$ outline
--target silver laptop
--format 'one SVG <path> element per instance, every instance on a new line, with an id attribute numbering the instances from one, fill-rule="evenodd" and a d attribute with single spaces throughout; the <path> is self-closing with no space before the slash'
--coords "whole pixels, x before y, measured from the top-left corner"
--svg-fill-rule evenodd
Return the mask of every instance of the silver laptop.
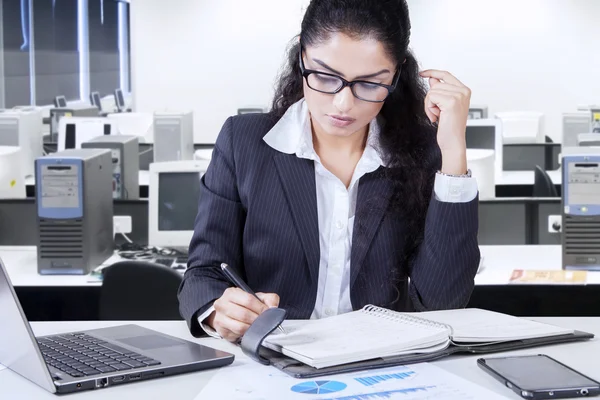
<path id="1" fill-rule="evenodd" d="M 107 328 L 40 337 L 35 337 L 21 307 L 2 261 L 0 259 L 0 320 L 2 324 L 0 331 L 0 363 L 52 393 L 69 393 L 127 383 L 228 365 L 234 361 L 234 355 L 131 324 Z"/>

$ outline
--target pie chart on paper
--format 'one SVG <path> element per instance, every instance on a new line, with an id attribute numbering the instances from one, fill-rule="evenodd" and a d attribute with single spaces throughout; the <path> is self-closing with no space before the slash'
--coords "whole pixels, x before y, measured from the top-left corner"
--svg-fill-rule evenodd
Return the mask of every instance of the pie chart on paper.
<path id="1" fill-rule="evenodd" d="M 328 394 L 338 392 L 344 390 L 347 386 L 345 383 L 337 381 L 330 381 L 325 380 L 321 381 L 310 381 L 301 383 L 291 387 L 291 391 L 298 393 L 305 394 Z"/>

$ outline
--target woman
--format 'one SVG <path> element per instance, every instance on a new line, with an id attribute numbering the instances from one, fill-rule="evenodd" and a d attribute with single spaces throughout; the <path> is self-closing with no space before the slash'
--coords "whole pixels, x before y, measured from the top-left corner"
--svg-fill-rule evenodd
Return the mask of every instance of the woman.
<path id="1" fill-rule="evenodd" d="M 467 170 L 465 132 L 471 91 L 448 72 L 430 70 L 419 73 L 417 62 L 408 49 L 410 24 L 405 0 L 379 1 L 359 0 L 312 0 L 305 14 L 298 42 L 291 47 L 287 70 L 281 75 L 271 113 L 239 116 L 227 119 L 217 140 L 210 166 L 203 178 L 194 236 L 190 245 L 188 269 L 179 292 L 180 308 L 194 336 L 205 332 L 235 342 L 262 311 L 275 305 L 287 309 L 289 319 L 320 318 L 347 312 L 372 304 L 396 310 L 429 310 L 464 307 L 470 297 L 479 260 L 477 239 L 478 219 L 477 185 Z M 231 285 L 218 267 L 223 262 L 236 269 L 262 301 Z M 424 80 L 429 79 L 429 93 L 424 86 Z"/>

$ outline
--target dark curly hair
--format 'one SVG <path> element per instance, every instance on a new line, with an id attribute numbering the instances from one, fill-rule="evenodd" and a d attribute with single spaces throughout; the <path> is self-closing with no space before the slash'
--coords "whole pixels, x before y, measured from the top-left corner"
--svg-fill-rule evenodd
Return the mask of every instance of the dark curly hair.
<path id="1" fill-rule="evenodd" d="M 290 48 L 287 63 L 277 82 L 271 113 L 278 117 L 282 116 L 290 106 L 303 98 L 303 79 L 299 64 L 299 55 L 302 46 L 307 47 L 327 41 L 332 33 L 342 33 L 354 38 L 373 38 L 381 42 L 388 53 L 401 69 L 397 88 L 386 100 L 378 117 L 382 122 L 379 147 L 387 167 L 383 171 L 393 183 L 394 193 L 389 212 L 400 214 L 407 221 L 409 236 L 404 253 L 409 258 L 422 241 L 425 217 L 429 201 L 432 195 L 435 172 L 441 168 L 441 155 L 436 139 L 436 131 L 424 111 L 424 100 L 427 92 L 423 80 L 419 75 L 419 67 L 417 61 L 409 49 L 410 25 L 408 6 L 405 0 L 312 0 L 306 11 L 301 27 L 300 40 L 295 39 Z M 360 205 L 364 212 L 369 205 Z"/>

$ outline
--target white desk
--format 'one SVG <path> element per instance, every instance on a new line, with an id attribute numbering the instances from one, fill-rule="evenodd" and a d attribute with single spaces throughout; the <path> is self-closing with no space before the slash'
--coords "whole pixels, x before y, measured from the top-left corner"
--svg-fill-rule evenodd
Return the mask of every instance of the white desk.
<path id="1" fill-rule="evenodd" d="M 214 369 L 207 371 L 192 373 L 119 386 L 98 390 L 82 392 L 76 395 L 76 399 L 164 399 L 193 400 L 216 372 Z M 513 352 L 499 353 L 489 356 L 544 353 L 552 356 L 587 375 L 598 380 L 600 376 L 597 359 L 589 355 L 600 354 L 600 340 L 596 338 L 591 341 L 535 348 Z M 479 356 L 457 356 L 433 363 L 448 371 L 487 388 L 509 399 L 516 399 L 520 398 L 477 367 L 476 360 Z M 58 398 L 10 370 L 2 370 L 0 374 L 0 399 L 54 399 Z M 184 322 L 134 322 L 139 325 L 236 354 L 236 360 L 247 359 L 237 347 L 226 342 L 208 338 L 192 339 Z M 127 322 L 44 322 L 31 324 L 36 335 L 44 335 L 98 328 L 123 324 Z M 600 318 L 534 318 L 540 321 L 589 332 L 600 336 Z"/>
<path id="2" fill-rule="evenodd" d="M 483 258 L 483 267 L 477 275 L 475 279 L 476 285 L 500 285 L 508 283 L 511 274 L 514 269 L 543 270 L 562 270 L 562 257 L 560 245 L 523 245 L 521 246 L 480 246 L 480 251 Z M 587 284 L 600 284 L 600 272 L 589 270 Z"/>
<path id="3" fill-rule="evenodd" d="M 149 171 L 144 170 L 140 170 L 138 174 L 139 180 L 139 185 L 142 186 L 148 186 L 149 184 Z M 34 186 L 35 184 L 35 176 L 30 176 L 25 179 L 25 185 L 28 186 Z"/>
<path id="4" fill-rule="evenodd" d="M 102 282 L 87 282 L 91 278 L 87 275 L 39 275 L 37 269 L 37 248 L 34 246 L 0 246 L 0 255 L 14 287 L 55 287 L 100 286 Z M 109 265 L 119 260 L 119 256 L 113 256 L 106 261 L 103 265 Z"/>
<path id="5" fill-rule="evenodd" d="M 534 185 L 534 171 L 504 171 L 501 176 L 496 177 L 496 186 L 501 185 Z M 562 170 L 557 170 L 555 171 L 547 171 L 554 184 L 559 185 L 562 183 Z M 149 171 L 145 171 L 139 170 L 139 186 L 148 186 L 149 182 Z M 35 185 L 35 177 L 31 176 L 25 179 L 25 186 L 31 186 Z"/>
<path id="6" fill-rule="evenodd" d="M 534 171 L 503 171 L 502 175 L 496 177 L 495 182 L 496 186 L 505 185 L 534 185 Z M 553 171 L 546 171 L 555 185 L 562 185 L 562 172 L 560 169 Z"/>
<path id="7" fill-rule="evenodd" d="M 561 270 L 561 245 L 521 245 L 519 246 L 480 246 L 480 250 L 483 257 L 483 267 L 474 280 L 476 285 L 507 285 L 513 269 L 557 270 Z M 58 286 L 100 286 L 102 282 L 89 282 L 89 276 L 42 276 L 37 273 L 37 255 L 35 246 L 0 246 L 0 255 L 6 267 L 10 277 L 15 287 L 24 286 L 32 287 L 41 286 L 47 287 Z M 588 284 L 600 284 L 600 272 L 588 272 Z M 113 256 L 102 265 L 110 265 L 120 260 L 119 256 Z"/>

